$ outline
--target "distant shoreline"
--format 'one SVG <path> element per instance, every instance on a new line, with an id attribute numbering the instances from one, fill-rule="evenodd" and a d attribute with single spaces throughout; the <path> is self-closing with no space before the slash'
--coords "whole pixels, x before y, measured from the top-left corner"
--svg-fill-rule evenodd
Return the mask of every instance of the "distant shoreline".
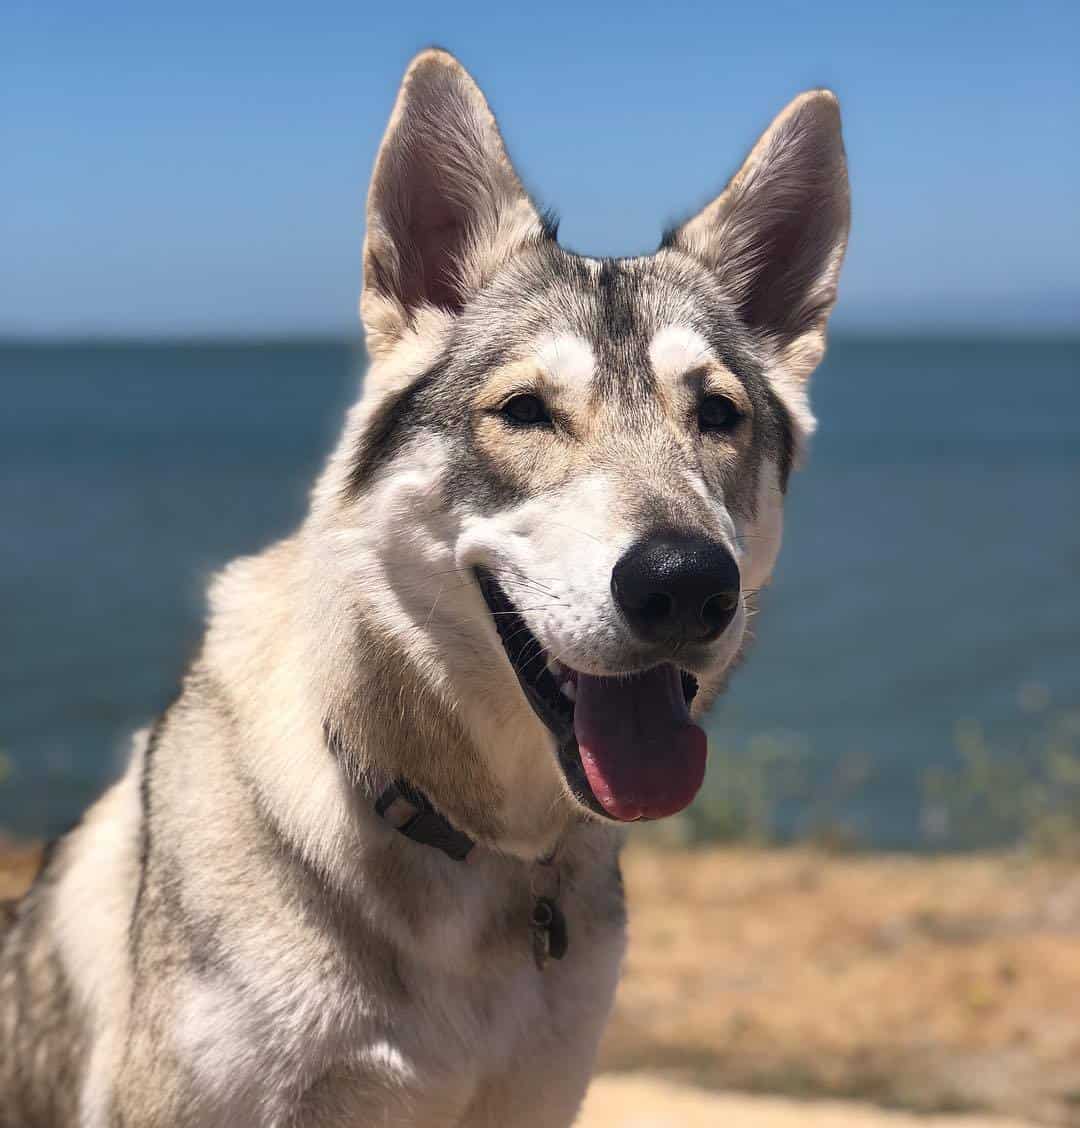
<path id="1" fill-rule="evenodd" d="M 351 348 L 363 352 L 363 337 L 358 326 L 356 330 L 341 330 L 282 332 L 208 332 L 145 334 L 131 335 L 111 332 L 45 333 L 0 332 L 0 348 L 165 348 L 330 346 Z M 1080 329 L 1075 325 L 1065 324 L 1059 327 L 982 329 L 962 326 L 837 329 L 830 334 L 830 343 L 835 345 L 935 343 L 965 345 L 1021 341 L 1080 344 Z"/>

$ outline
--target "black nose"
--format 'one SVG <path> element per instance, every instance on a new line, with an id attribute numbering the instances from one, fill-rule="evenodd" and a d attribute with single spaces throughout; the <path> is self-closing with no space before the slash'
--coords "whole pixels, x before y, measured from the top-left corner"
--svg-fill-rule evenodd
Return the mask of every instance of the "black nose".
<path id="1" fill-rule="evenodd" d="M 729 625 L 739 607 L 740 577 L 738 566 L 730 552 L 718 542 L 674 531 L 642 539 L 625 552 L 613 569 L 611 588 L 617 605 L 636 635 L 647 642 L 702 642 L 714 639 Z"/>

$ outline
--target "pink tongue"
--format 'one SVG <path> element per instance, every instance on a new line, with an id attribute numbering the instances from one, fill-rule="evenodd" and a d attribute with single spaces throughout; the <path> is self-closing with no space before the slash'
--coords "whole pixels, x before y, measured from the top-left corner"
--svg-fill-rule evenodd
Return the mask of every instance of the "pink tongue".
<path id="1" fill-rule="evenodd" d="M 608 815 L 619 820 L 653 819 L 671 815 L 685 808 L 697 794 L 704 777 L 708 741 L 703 730 L 690 721 L 678 670 L 670 664 L 625 678 L 609 678 L 578 674 L 574 723 L 582 763 L 593 793 Z"/>

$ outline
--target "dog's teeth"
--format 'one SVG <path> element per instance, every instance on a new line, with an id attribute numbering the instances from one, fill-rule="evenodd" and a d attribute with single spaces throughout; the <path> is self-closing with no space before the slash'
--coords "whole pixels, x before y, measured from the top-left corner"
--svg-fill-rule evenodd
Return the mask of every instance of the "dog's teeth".
<path id="1" fill-rule="evenodd" d="M 561 684 L 560 689 L 563 695 L 572 702 L 576 701 L 576 684 L 570 679 Z"/>

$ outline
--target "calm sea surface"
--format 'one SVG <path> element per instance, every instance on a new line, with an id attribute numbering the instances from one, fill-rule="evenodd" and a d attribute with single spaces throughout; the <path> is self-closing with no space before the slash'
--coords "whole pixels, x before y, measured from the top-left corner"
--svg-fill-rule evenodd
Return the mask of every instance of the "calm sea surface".
<path id="1" fill-rule="evenodd" d="M 1080 708 L 1080 347 L 1076 341 L 839 340 L 814 382 L 821 427 L 810 466 L 792 482 L 782 563 L 756 623 L 758 645 L 710 721 L 715 755 L 753 761 L 765 748 L 799 760 L 801 788 L 774 811 L 784 833 L 803 831 L 825 808 L 863 842 L 883 846 L 919 845 L 922 781 L 928 767 L 955 762 L 957 727 L 979 723 L 994 746 L 1005 750 L 1030 739 L 1053 715 Z M 63 829 L 119 769 L 125 734 L 165 706 L 200 635 L 205 579 L 231 557 L 259 549 L 294 526 L 303 514 L 307 486 L 332 442 L 359 381 L 359 357 L 347 344 L 0 347 L 0 678 L 0 825 L 35 835 Z"/>

